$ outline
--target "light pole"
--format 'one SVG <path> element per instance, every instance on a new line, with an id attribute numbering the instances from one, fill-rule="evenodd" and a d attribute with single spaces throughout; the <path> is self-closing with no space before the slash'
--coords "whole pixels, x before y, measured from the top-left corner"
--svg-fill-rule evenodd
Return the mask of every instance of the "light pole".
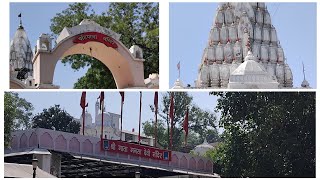
<path id="1" fill-rule="evenodd" d="M 135 178 L 140 178 L 140 172 L 136 171 L 138 172 L 135 172 Z"/>
<path id="2" fill-rule="evenodd" d="M 38 159 L 32 159 L 33 173 L 33 178 L 37 177 L 36 176 L 36 172 L 38 161 Z"/>

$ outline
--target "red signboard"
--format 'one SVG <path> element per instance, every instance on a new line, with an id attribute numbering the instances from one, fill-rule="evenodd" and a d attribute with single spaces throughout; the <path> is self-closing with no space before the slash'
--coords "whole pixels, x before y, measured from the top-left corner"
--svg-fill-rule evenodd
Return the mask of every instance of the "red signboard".
<path id="1" fill-rule="evenodd" d="M 171 152 L 172 151 L 159 149 L 147 146 L 135 144 L 117 140 L 110 140 L 104 139 L 102 148 L 105 150 L 113 152 L 127 154 L 135 156 L 141 156 L 139 157 L 149 158 L 157 160 L 167 161 L 171 161 Z"/>
<path id="2" fill-rule="evenodd" d="M 102 43 L 109 47 L 116 48 L 118 47 L 114 39 L 104 34 L 96 32 L 88 32 L 84 33 L 77 35 L 73 41 L 75 43 L 80 43 L 85 44 L 85 43 L 93 41 Z"/>

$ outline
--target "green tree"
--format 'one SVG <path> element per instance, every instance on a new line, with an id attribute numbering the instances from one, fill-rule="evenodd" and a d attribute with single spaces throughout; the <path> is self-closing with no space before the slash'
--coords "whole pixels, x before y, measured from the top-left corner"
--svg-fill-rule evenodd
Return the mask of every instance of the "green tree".
<path id="1" fill-rule="evenodd" d="M 186 92 L 174 92 L 174 104 L 173 137 L 173 150 L 184 151 L 184 132 L 182 127 L 185 116 L 187 105 L 189 108 L 189 127 L 188 144 L 189 148 L 193 148 L 196 145 L 202 143 L 204 139 L 209 137 L 213 139 L 219 139 L 213 135 L 218 135 L 214 124 L 216 120 L 216 116 L 210 112 L 201 109 L 192 102 L 193 97 Z M 171 91 L 167 93 L 163 94 L 159 108 L 158 115 L 158 128 L 157 132 L 158 142 L 162 147 L 167 148 L 169 147 L 170 139 L 170 133 L 171 121 L 169 117 L 169 111 Z M 144 122 L 143 127 L 144 133 L 149 136 L 154 136 L 154 120 L 150 120 L 152 122 Z M 150 107 L 154 113 L 154 107 L 152 104 Z"/>
<path id="2" fill-rule="evenodd" d="M 12 131 L 16 130 L 29 129 L 31 125 L 30 121 L 32 114 L 33 108 L 32 104 L 27 101 L 24 99 L 19 97 L 18 93 L 9 92 L 5 92 L 4 95 L 4 143 L 5 147 L 6 147 L 10 146 L 11 134 Z"/>
<path id="3" fill-rule="evenodd" d="M 167 140 L 168 133 L 164 124 L 162 120 L 158 120 L 157 129 L 157 144 L 161 146 L 162 147 L 168 147 Z M 154 129 L 155 131 L 154 121 L 150 122 L 151 121 L 147 121 L 143 123 L 142 122 L 143 127 L 143 131 L 147 136 L 151 136 L 154 137 Z"/>
<path id="4" fill-rule="evenodd" d="M 315 93 L 311 92 L 288 92 L 284 93 L 276 92 L 230 92 L 226 93 L 212 93 L 219 96 L 218 103 L 216 109 L 221 112 L 220 124 L 225 130 L 223 134 L 223 145 L 208 154 L 220 168 L 221 175 L 225 177 L 315 177 Z"/>
<path id="5" fill-rule="evenodd" d="M 54 129 L 58 131 L 68 132 L 77 134 L 80 130 L 81 125 L 79 122 L 75 121 L 73 117 L 68 113 L 60 108 L 60 105 L 56 105 L 47 109 L 43 109 L 43 112 L 40 113 L 34 116 L 32 124 L 33 128 L 37 128 Z"/>
<path id="6" fill-rule="evenodd" d="M 85 3 L 74 3 L 69 5 L 69 7 L 61 12 L 51 19 L 51 24 L 50 28 L 54 37 L 58 36 L 64 27 L 70 27 L 78 25 L 83 19 L 91 19 L 104 27 L 106 27 L 122 35 L 120 40 L 128 49 L 133 45 L 137 45 L 141 47 L 143 51 L 145 61 L 144 64 L 145 69 L 144 73 L 145 77 L 154 72 L 159 72 L 159 7 L 158 3 L 109 3 L 109 9 L 101 14 L 96 14 L 89 4 Z M 72 55 L 61 60 L 65 64 L 69 63 L 74 70 L 78 70 L 88 65 L 89 69 L 86 74 L 82 77 L 74 84 L 74 88 L 88 89 L 97 88 L 117 88 L 110 70 L 105 65 L 98 60 L 90 56 L 84 55 Z"/>

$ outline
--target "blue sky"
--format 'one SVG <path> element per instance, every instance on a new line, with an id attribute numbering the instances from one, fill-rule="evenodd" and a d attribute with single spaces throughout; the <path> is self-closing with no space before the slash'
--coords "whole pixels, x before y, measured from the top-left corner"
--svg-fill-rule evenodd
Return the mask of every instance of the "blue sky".
<path id="1" fill-rule="evenodd" d="M 66 92 L 60 91 L 58 92 L 18 92 L 20 97 L 24 98 L 28 101 L 32 103 L 34 107 L 34 114 L 40 113 L 44 108 L 48 108 L 56 104 L 60 104 L 61 108 L 66 110 L 71 115 L 76 118 L 80 118 L 82 111 L 80 105 L 81 91 L 73 92 Z M 125 98 L 123 114 L 123 129 L 130 130 L 133 128 L 138 130 L 139 108 L 139 91 L 135 92 L 125 92 Z M 217 96 L 209 95 L 209 92 L 189 92 L 189 94 L 193 96 L 193 102 L 203 109 L 213 112 L 216 105 Z M 149 106 L 153 104 L 154 96 L 154 92 L 142 92 L 142 122 L 152 119 L 154 119 L 154 113 L 152 113 Z M 121 95 L 117 92 L 111 92 L 107 91 L 109 92 L 105 92 L 105 105 L 106 111 L 120 114 L 120 101 Z M 100 92 L 87 92 L 87 98 L 88 106 L 87 111 L 94 116 L 95 110 L 95 105 L 97 98 L 100 94 Z M 161 100 L 162 96 L 165 92 L 159 92 L 159 107 L 162 106 Z"/>
<path id="2" fill-rule="evenodd" d="M 178 76 L 177 65 L 180 60 L 181 66 L 181 79 L 185 85 L 190 84 L 194 87 L 194 81 L 197 77 L 197 70 L 200 63 L 203 51 L 206 45 L 212 23 L 215 16 L 218 3 L 170 3 L 169 7 L 170 19 L 169 27 L 170 37 L 170 51 L 169 55 L 170 63 L 170 70 L 169 79 L 171 88 Z M 316 24 L 316 3 L 266 3 L 268 9 L 271 16 L 271 20 L 277 31 L 277 34 L 285 54 L 287 61 L 293 72 L 294 86 L 299 88 L 303 79 L 302 66 L 302 61 L 305 63 L 306 78 L 309 82 L 311 87 L 316 88 Z"/>
<path id="3" fill-rule="evenodd" d="M 50 27 L 51 23 L 50 21 L 56 14 L 61 12 L 65 9 L 68 8 L 68 4 L 72 3 L 10 3 L 10 40 L 11 40 L 19 24 L 18 14 L 22 12 L 22 19 L 24 28 L 26 31 L 32 47 L 32 50 L 36 44 L 36 42 L 41 33 L 47 33 L 51 34 Z M 73 84 L 81 77 L 87 72 L 87 68 L 82 69 L 78 71 L 73 70 L 69 64 L 65 66 L 58 60 L 55 71 L 54 75 L 54 79 L 53 83 L 56 85 L 60 85 L 60 88 L 73 88 Z M 108 9 L 109 3 L 89 3 L 97 14 L 100 14 Z"/>

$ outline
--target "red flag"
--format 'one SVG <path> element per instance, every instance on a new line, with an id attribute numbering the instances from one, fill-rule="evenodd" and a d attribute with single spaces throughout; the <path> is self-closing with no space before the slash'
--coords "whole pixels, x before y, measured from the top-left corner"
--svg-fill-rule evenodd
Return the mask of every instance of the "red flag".
<path id="1" fill-rule="evenodd" d="M 121 96 L 121 100 L 123 104 L 124 101 L 124 92 L 122 91 L 119 92 Z"/>
<path id="2" fill-rule="evenodd" d="M 82 133 L 84 136 L 85 122 L 85 107 L 89 106 L 88 105 L 88 103 L 86 103 L 86 92 L 84 91 L 83 90 L 80 102 L 80 105 L 82 109 L 82 116 L 83 120 L 82 127 Z"/>
<path id="3" fill-rule="evenodd" d="M 124 97 L 124 92 L 119 92 L 121 96 L 121 112 L 120 121 L 121 127 L 120 140 L 122 140 L 122 123 L 123 111 Z"/>
<path id="4" fill-rule="evenodd" d="M 100 100 L 100 110 L 104 111 L 103 110 L 102 108 L 104 108 L 102 106 L 104 102 L 104 92 L 101 92 L 100 96 L 98 97 Z"/>
<path id="5" fill-rule="evenodd" d="M 88 102 L 86 105 L 86 92 L 84 91 L 83 90 L 80 102 L 80 105 L 82 108 L 83 109 L 88 106 Z"/>
<path id="6" fill-rule="evenodd" d="M 139 118 L 139 129 L 138 142 L 140 143 L 141 138 L 140 134 L 141 126 L 141 113 L 142 99 L 142 93 L 140 90 L 140 103 Z"/>
<path id="7" fill-rule="evenodd" d="M 154 129 L 155 142 L 154 146 L 156 147 L 157 141 L 157 119 L 158 105 L 158 92 L 155 92 L 154 99 L 155 113 L 155 131 Z"/>
<path id="8" fill-rule="evenodd" d="M 187 109 L 185 117 L 183 124 L 183 128 L 185 132 L 185 147 L 187 145 L 187 141 L 188 131 L 188 106 Z"/>
<path id="9" fill-rule="evenodd" d="M 154 99 L 154 103 L 156 113 L 158 110 L 158 92 L 155 92 Z"/>
<path id="10" fill-rule="evenodd" d="M 174 94 L 172 91 L 171 95 L 170 104 L 170 109 L 169 116 L 171 120 L 171 124 L 170 135 L 170 147 L 172 150 L 173 136 L 173 120 L 174 116 L 173 118 L 174 110 Z"/>

